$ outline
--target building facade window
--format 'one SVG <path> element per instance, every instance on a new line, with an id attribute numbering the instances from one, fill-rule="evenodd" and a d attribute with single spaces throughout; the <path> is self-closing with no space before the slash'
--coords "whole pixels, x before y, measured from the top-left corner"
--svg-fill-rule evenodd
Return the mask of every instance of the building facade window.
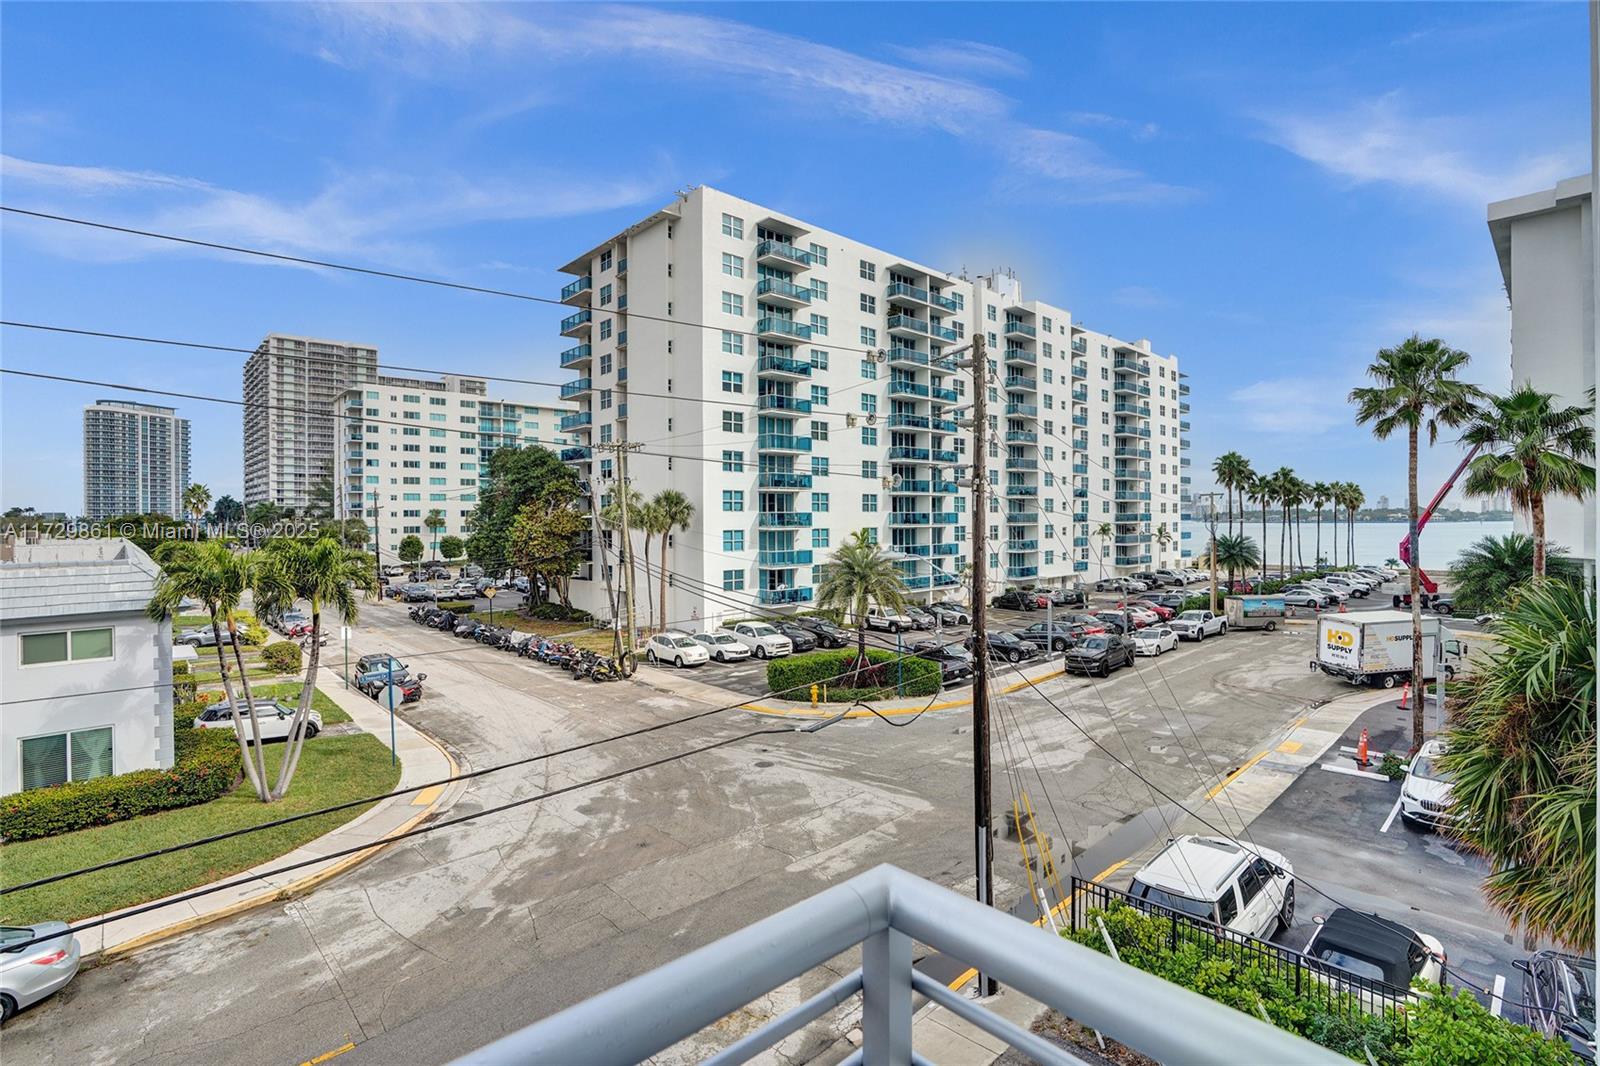
<path id="1" fill-rule="evenodd" d="M 724 291 L 722 294 L 721 307 L 724 313 L 735 315 L 743 315 L 743 297 L 739 294 Z"/>
<path id="2" fill-rule="evenodd" d="M 723 392 L 732 393 L 743 393 L 743 376 L 742 372 L 726 371 L 721 371 L 721 386 Z"/>
<path id="3" fill-rule="evenodd" d="M 743 257 L 729 253 L 722 253 L 722 272 L 726 275 L 738 278 L 744 278 L 744 262 Z"/>
<path id="4" fill-rule="evenodd" d="M 743 219 L 724 212 L 721 217 L 721 229 L 723 235 L 737 239 L 743 239 L 744 234 L 743 225 Z"/>
<path id="5" fill-rule="evenodd" d="M 734 569 L 723 570 L 722 588 L 726 591 L 742 591 L 745 586 L 745 571 Z"/>
<path id="6" fill-rule="evenodd" d="M 111 775 L 113 771 L 113 728 L 108 726 L 23 739 L 20 743 L 22 788 L 27 790 Z"/>
<path id="7" fill-rule="evenodd" d="M 25 667 L 76 661 L 108 660 L 114 658 L 114 632 L 111 627 L 23 634 L 21 638 L 21 665 Z"/>
<path id="8" fill-rule="evenodd" d="M 722 510 L 726 512 L 742 512 L 744 508 L 744 494 L 742 490 L 722 490 Z"/>

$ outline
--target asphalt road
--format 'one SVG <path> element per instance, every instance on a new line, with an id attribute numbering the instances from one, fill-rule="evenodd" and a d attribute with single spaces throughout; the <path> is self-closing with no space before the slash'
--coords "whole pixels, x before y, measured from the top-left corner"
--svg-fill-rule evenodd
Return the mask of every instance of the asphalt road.
<path id="1" fill-rule="evenodd" d="M 970 714 L 951 708 L 893 728 L 876 719 L 844 722 L 821 732 L 758 737 L 397 846 L 301 900 L 258 909 L 83 973 L 65 992 L 6 1027 L 5 1051 L 19 1062 L 299 1063 L 353 1043 L 338 1065 L 437 1063 L 449 1059 L 884 861 L 964 892 L 972 891 Z M 1107 681 L 1059 678 L 1001 696 L 995 705 L 995 806 L 1008 811 L 1015 790 L 1027 790 L 1066 869 L 1094 876 L 1110 835 L 1132 850 L 1160 830 L 1155 793 L 1111 754 L 1174 796 L 1198 796 L 1306 705 L 1350 690 L 1305 669 L 1311 641 L 1304 628 L 1234 634 L 1120 671 Z M 400 712 L 478 768 L 715 707 L 644 684 L 596 685 L 413 625 L 396 605 L 366 610 L 351 654 L 388 649 L 429 674 L 426 696 Z M 782 722 L 745 712 L 728 712 L 476 781 L 451 813 L 463 814 Z M 719 1045 L 854 965 L 842 960 L 758 1001 L 708 1040 Z M 996 840 L 997 897 L 1013 901 L 1026 891 L 1016 843 Z M 813 1029 L 790 1048 L 802 1057 L 833 1035 Z M 706 1046 L 689 1044 L 667 1058 L 697 1059 Z"/>

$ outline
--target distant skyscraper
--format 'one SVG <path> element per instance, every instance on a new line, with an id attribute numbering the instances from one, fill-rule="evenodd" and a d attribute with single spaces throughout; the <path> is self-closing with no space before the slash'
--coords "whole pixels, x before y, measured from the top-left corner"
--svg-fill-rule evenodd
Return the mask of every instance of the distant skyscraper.
<path id="1" fill-rule="evenodd" d="M 313 488 L 321 482 L 333 486 L 335 456 L 341 433 L 334 414 L 336 403 L 351 386 L 376 381 L 377 353 L 375 347 L 269 333 L 246 363 L 243 371 L 244 424 L 244 501 L 247 506 L 266 501 L 303 512 L 311 501 Z"/>
<path id="2" fill-rule="evenodd" d="M 125 514 L 155 513 L 176 516 L 181 514 L 181 495 L 190 482 L 190 428 L 188 420 L 177 417 L 175 409 L 122 401 L 100 400 L 84 408 L 83 431 L 84 463 L 84 517 L 94 520 Z"/>
<path id="3" fill-rule="evenodd" d="M 1390 503 L 1388 495 L 1379 495 L 1376 506 L 1380 510 L 1386 510 L 1390 509 Z"/>

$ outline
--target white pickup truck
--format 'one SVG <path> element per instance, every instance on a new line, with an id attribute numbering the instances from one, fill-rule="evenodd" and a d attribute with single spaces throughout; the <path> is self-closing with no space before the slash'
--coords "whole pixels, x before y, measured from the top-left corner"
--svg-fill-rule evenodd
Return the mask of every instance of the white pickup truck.
<path id="1" fill-rule="evenodd" d="M 1181 640 L 1192 640 L 1199 642 L 1210 636 L 1226 634 L 1228 627 L 1227 618 L 1207 610 L 1191 610 L 1183 612 L 1167 624 Z"/>
<path id="2" fill-rule="evenodd" d="M 868 606 L 864 620 L 867 629 L 882 630 L 895 633 L 916 628 L 914 620 L 907 616 L 879 606 Z"/>

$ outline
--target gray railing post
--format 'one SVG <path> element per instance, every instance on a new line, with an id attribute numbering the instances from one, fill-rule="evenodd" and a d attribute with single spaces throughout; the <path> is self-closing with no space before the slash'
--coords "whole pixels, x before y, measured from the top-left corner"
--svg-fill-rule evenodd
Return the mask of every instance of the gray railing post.
<path id="1" fill-rule="evenodd" d="M 871 936 L 863 946 L 863 1066 L 910 1066 L 912 1055 L 912 939 L 892 927 Z"/>

